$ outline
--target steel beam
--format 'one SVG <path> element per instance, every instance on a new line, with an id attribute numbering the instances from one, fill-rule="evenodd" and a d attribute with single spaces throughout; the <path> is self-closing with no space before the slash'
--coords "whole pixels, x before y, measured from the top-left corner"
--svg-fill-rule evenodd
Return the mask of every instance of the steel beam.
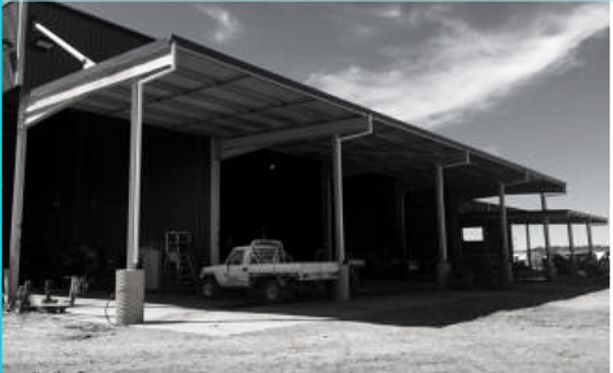
<path id="1" fill-rule="evenodd" d="M 34 28 L 44 35 L 56 44 L 66 52 L 81 63 L 83 68 L 86 69 L 92 67 L 97 64 L 78 50 L 73 46 L 43 25 L 37 22 L 34 22 Z"/>
<path id="2" fill-rule="evenodd" d="M 60 104 L 67 102 L 74 102 L 95 91 L 111 87 L 121 83 L 167 67 L 171 66 L 173 61 L 173 56 L 170 54 L 147 62 L 138 67 L 128 68 L 100 78 L 96 80 L 87 81 L 75 86 L 59 92 L 50 94 L 34 101 L 27 109 L 29 114 Z M 41 87 L 41 89 L 45 88 L 46 86 Z M 104 67 L 100 66 L 101 70 Z"/>
<path id="3" fill-rule="evenodd" d="M 174 43 L 162 40 L 145 46 L 103 62 L 91 68 L 77 72 L 34 89 L 30 92 L 26 112 L 25 124 L 33 126 L 43 118 L 77 102 L 92 94 L 121 84 L 140 79 L 146 80 L 170 68 L 174 70 L 175 62 Z"/>
<path id="4" fill-rule="evenodd" d="M 237 150 L 246 149 L 250 150 L 255 149 L 260 149 L 284 143 L 301 140 L 340 134 L 352 131 L 363 129 L 363 125 L 356 122 L 357 117 L 352 117 L 341 121 L 329 122 L 294 128 L 268 132 L 226 140 L 222 142 L 222 158 L 225 159 L 231 155 L 237 153 Z"/>

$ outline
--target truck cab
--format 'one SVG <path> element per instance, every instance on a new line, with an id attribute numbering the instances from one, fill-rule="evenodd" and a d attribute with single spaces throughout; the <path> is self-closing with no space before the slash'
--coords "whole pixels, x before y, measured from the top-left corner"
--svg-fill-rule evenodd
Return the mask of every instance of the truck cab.
<path id="1" fill-rule="evenodd" d="M 283 244 L 277 240 L 272 240 L 260 239 L 258 240 L 253 240 L 249 245 L 234 247 L 223 264 L 205 267 L 201 269 L 200 278 L 203 282 L 203 295 L 206 297 L 211 297 L 215 287 L 230 288 L 250 288 L 250 268 L 255 265 L 283 263 L 291 262 L 289 255 L 284 251 Z"/>

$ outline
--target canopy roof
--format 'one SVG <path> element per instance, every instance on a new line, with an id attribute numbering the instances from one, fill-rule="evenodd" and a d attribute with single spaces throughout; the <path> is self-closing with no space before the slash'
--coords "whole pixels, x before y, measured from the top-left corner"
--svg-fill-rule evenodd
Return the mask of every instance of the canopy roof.
<path id="1" fill-rule="evenodd" d="M 569 223 L 576 224 L 581 224 L 590 223 L 596 225 L 607 225 L 608 219 L 604 217 L 568 209 L 538 210 L 528 210 L 511 207 L 507 207 L 507 218 L 510 223 L 515 224 L 543 224 L 546 220 L 551 224 L 565 224 Z M 495 220 L 499 219 L 499 207 L 495 204 L 479 202 L 474 202 L 465 206 L 462 210 L 462 220 L 470 222 L 474 222 L 486 220 Z"/>
<path id="2" fill-rule="evenodd" d="M 347 141 L 343 146 L 343 156 L 346 174 L 378 173 L 399 178 L 409 188 L 428 188 L 434 185 L 434 165 L 457 165 L 445 172 L 446 185 L 474 197 L 494 195 L 500 182 L 507 183 L 506 192 L 512 194 L 545 192 L 550 193 L 565 193 L 566 186 L 564 182 L 499 157 L 468 146 L 314 89 L 174 35 L 170 40 L 159 40 L 37 88 L 30 93 L 26 109 L 26 125 L 31 126 L 57 111 L 68 107 L 112 117 L 130 120 L 131 86 L 135 80 L 172 67 L 173 72 L 147 84 L 145 90 L 143 115 L 145 124 L 216 138 L 222 141 L 222 156 L 226 158 L 264 147 L 287 153 L 308 157 L 327 158 L 330 153 L 330 139 L 333 134 L 347 135 L 367 130 L 372 122 L 372 134 Z"/>

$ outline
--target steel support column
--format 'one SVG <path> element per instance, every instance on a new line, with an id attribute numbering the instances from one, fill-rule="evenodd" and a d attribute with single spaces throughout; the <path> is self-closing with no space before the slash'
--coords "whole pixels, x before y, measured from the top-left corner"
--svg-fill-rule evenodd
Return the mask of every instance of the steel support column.
<path id="1" fill-rule="evenodd" d="M 504 183 L 499 183 L 499 207 L 500 213 L 501 235 L 501 257 L 502 283 L 507 286 L 513 282 L 513 275 L 510 257 L 509 236 L 509 228 L 507 216 L 505 188 Z"/>
<path id="2" fill-rule="evenodd" d="M 543 222 L 544 240 L 547 258 L 545 271 L 548 278 L 551 279 L 555 278 L 555 269 L 553 261 L 553 257 L 550 242 L 549 218 L 545 216 Z M 545 193 L 540 193 L 541 203 L 541 209 L 543 212 L 547 212 L 547 202 Z"/>
<path id="3" fill-rule="evenodd" d="M 139 261 L 140 208 L 141 199 L 142 133 L 142 103 L 143 99 L 142 86 L 136 81 L 132 87 L 131 127 L 130 138 L 130 159 L 129 182 L 128 228 L 126 267 L 128 269 L 136 269 Z"/>
<path id="4" fill-rule="evenodd" d="M 27 2 L 20 0 L 18 18 L 16 48 L 16 57 L 17 63 L 14 78 L 14 85 L 19 87 L 19 102 L 17 124 L 15 159 L 13 175 L 13 190 L 11 218 L 11 231 L 9 253 L 8 300 L 10 306 L 16 299 L 19 285 L 20 271 L 21 245 L 25 183 L 25 175 L 28 131 L 25 123 L 27 103 L 27 93 L 23 86 L 25 76 L 27 37 L 29 26 L 29 6 Z"/>
<path id="5" fill-rule="evenodd" d="M 590 256 L 593 255 L 593 248 L 592 229 L 592 224 L 591 220 L 587 220 L 589 221 L 586 224 L 586 229 L 588 244 L 588 249 Z"/>
<path id="6" fill-rule="evenodd" d="M 126 261 L 126 269 L 117 270 L 115 282 L 116 312 L 117 325 L 128 325 L 144 322 L 144 298 L 145 282 L 144 271 L 138 267 L 140 260 L 139 253 L 141 186 L 142 148 L 142 137 L 143 125 L 142 120 L 143 86 L 141 81 L 135 81 L 132 86 L 131 109 L 130 151 L 129 186 L 128 223 Z"/>
<path id="7" fill-rule="evenodd" d="M 525 227 L 526 233 L 526 245 L 527 259 L 527 263 L 529 268 L 532 269 L 532 259 L 531 244 L 530 229 L 530 225 L 526 223 Z"/>
<path id="8" fill-rule="evenodd" d="M 21 243 L 23 216 L 23 212 L 25 181 L 25 175 L 28 131 L 24 122 L 26 104 L 22 101 L 20 104 L 18 117 L 15 160 L 13 182 L 12 212 L 11 223 L 10 250 L 10 259 L 8 293 L 8 297 L 10 305 L 16 298 L 19 285 L 21 249 Z"/>
<path id="9" fill-rule="evenodd" d="M 440 288 L 446 288 L 450 267 L 448 260 L 447 238 L 446 223 L 446 218 L 444 188 L 444 175 L 443 166 L 437 164 L 435 177 L 436 181 L 436 195 L 437 217 L 438 240 L 439 252 L 439 261 L 437 267 L 437 280 Z"/>
<path id="10" fill-rule="evenodd" d="M 332 260 L 333 256 L 333 238 L 332 227 L 333 223 L 332 220 L 333 216 L 332 205 L 332 191 L 330 169 L 329 164 L 323 163 L 321 171 L 321 193 L 322 215 L 322 246 L 324 249 L 324 260 Z"/>
<path id="11" fill-rule="evenodd" d="M 570 255 L 569 258 L 569 265 L 570 275 L 575 275 L 576 273 L 576 260 L 574 243 L 573 230 L 572 224 L 569 220 L 567 223 L 567 232 L 569 248 Z"/>
<path id="12" fill-rule="evenodd" d="M 334 212 L 335 226 L 334 234 L 335 242 L 336 260 L 339 264 L 340 270 L 339 277 L 336 288 L 336 300 L 343 301 L 349 300 L 350 296 L 349 275 L 348 268 L 345 262 L 345 240 L 344 231 L 343 198 L 343 180 L 342 157 L 342 141 L 340 136 L 336 135 L 333 139 L 333 178 L 334 200 Z"/>
<path id="13" fill-rule="evenodd" d="M 210 216 L 209 249 L 209 258 L 211 266 L 219 263 L 220 247 L 219 243 L 220 225 L 220 206 L 221 188 L 220 184 L 221 180 L 221 148 L 219 140 L 215 139 L 211 139 L 210 144 L 210 193 L 209 197 L 210 209 L 209 208 Z"/>

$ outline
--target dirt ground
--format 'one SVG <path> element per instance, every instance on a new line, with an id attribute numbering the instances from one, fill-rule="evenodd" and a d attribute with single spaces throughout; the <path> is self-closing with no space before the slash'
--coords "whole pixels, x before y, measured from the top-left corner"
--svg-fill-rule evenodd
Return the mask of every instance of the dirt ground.
<path id="1" fill-rule="evenodd" d="M 561 281 L 553 284 L 522 284 L 512 290 L 456 292 L 408 291 L 397 294 L 363 296 L 344 304 L 325 301 L 313 301 L 271 306 L 240 306 L 240 313 L 292 315 L 300 319 L 300 323 L 225 336 L 213 336 L 151 328 L 114 328 L 104 324 L 84 322 L 71 315 L 46 315 L 34 313 L 23 315 L 3 314 L 3 372 L 345 372 L 609 372 L 609 290 L 589 283 Z M 215 311 L 222 315 L 237 312 L 230 307 Z M 249 323 L 249 319 L 235 319 L 228 321 Z"/>

